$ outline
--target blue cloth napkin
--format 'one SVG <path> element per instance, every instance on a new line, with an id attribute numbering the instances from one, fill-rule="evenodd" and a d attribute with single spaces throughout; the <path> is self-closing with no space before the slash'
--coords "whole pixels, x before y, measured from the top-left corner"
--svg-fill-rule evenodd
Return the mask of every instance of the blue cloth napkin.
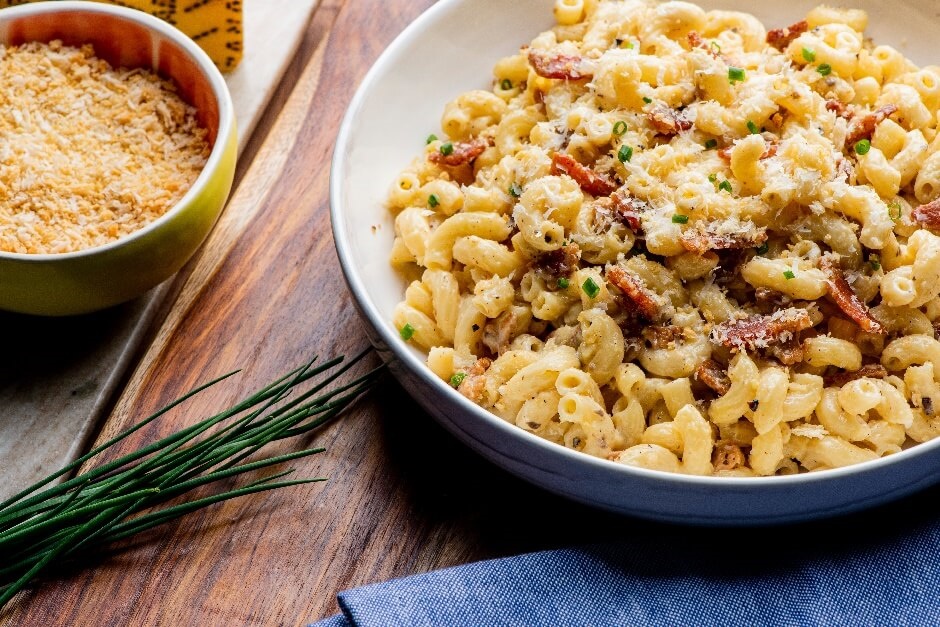
<path id="1" fill-rule="evenodd" d="M 642 538 L 612 545 L 555 550 L 484 561 L 341 592 L 337 597 L 343 614 L 319 622 L 313 627 L 444 626 L 520 625 L 531 626 L 585 625 L 817 625 L 858 627 L 865 625 L 940 625 L 940 523 L 933 522 L 905 529 L 863 524 L 856 531 L 839 538 L 813 537 L 832 528 L 782 527 L 751 531 L 740 544 L 727 543 L 728 534 L 711 546 L 700 537 L 668 547 L 645 545 Z M 805 543 L 800 542 L 799 534 L 806 534 Z M 806 550 L 793 549 L 805 544 Z"/>

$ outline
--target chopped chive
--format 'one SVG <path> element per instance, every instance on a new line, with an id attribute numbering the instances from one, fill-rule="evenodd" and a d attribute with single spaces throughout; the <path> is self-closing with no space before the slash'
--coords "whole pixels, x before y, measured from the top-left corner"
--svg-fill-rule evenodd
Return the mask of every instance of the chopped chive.
<path id="1" fill-rule="evenodd" d="M 452 154 L 454 150 L 454 147 L 452 142 L 449 141 L 444 143 L 440 146 L 440 154 L 447 156 Z"/>
<path id="2" fill-rule="evenodd" d="M 623 135 L 627 130 L 627 123 L 623 121 L 619 121 L 613 125 L 613 134 L 618 137 Z"/>
<path id="3" fill-rule="evenodd" d="M 627 49 L 632 49 L 635 47 L 632 41 L 626 41 L 624 47 Z"/>
<path id="4" fill-rule="evenodd" d="M 746 124 L 748 129 L 751 134 L 759 134 L 762 130 L 752 121 L 748 119 Z"/>
<path id="5" fill-rule="evenodd" d="M 400 335 L 402 339 L 406 341 L 410 340 L 413 336 L 415 332 L 414 327 L 410 323 L 406 323 L 400 330 Z"/>
<path id="6" fill-rule="evenodd" d="M 709 139 L 705 141 L 704 145 L 706 149 L 707 150 L 711 150 L 716 148 L 718 144 L 717 140 L 713 139 Z"/>
<path id="7" fill-rule="evenodd" d="M 746 74 L 744 68 L 733 67 L 729 67 L 728 74 L 729 82 L 733 84 L 736 82 L 741 82 L 745 80 Z"/>
<path id="8" fill-rule="evenodd" d="M 466 377 L 466 373 L 460 372 L 456 372 L 450 379 L 449 383 L 452 387 L 456 388 L 460 386 L 460 385 Z"/>
<path id="9" fill-rule="evenodd" d="M 802 49 L 802 56 L 804 60 L 810 63 L 814 62 L 816 58 L 816 54 L 814 50 L 804 47 Z"/>
<path id="10" fill-rule="evenodd" d="M 902 212 L 900 203 L 894 201 L 888 205 L 889 217 L 894 221 L 900 220 Z"/>
<path id="11" fill-rule="evenodd" d="M 439 139 L 438 138 L 435 134 L 430 134 L 426 139 L 426 144 L 429 144 Z"/>
<path id="12" fill-rule="evenodd" d="M 869 259 L 869 264 L 873 271 L 878 271 L 881 267 L 880 261 L 878 255 L 872 255 Z"/>
<path id="13" fill-rule="evenodd" d="M 831 65 L 827 64 L 820 64 L 817 68 L 818 73 L 823 76 L 828 76 L 832 71 Z"/>
<path id="14" fill-rule="evenodd" d="M 508 193 L 513 197 L 517 198 L 521 196 L 523 189 L 515 182 L 510 185 L 508 189 Z"/>
<path id="15" fill-rule="evenodd" d="M 501 81 L 500 86 L 502 90 L 507 91 L 511 89 L 512 89 L 513 85 L 511 80 L 507 78 L 506 78 Z"/>
<path id="16" fill-rule="evenodd" d="M 618 158 L 621 163 L 625 163 L 630 161 L 632 157 L 633 153 L 633 148 L 628 145 L 622 145 L 618 152 Z"/>
<path id="17" fill-rule="evenodd" d="M 672 216 L 672 222 L 678 224 L 686 224 L 690 218 L 688 216 L 680 214 L 676 214 Z"/>
<path id="18" fill-rule="evenodd" d="M 600 288 L 590 276 L 583 282 L 582 287 L 583 291 L 592 299 L 596 297 L 600 293 Z"/>
<path id="19" fill-rule="evenodd" d="M 652 103 L 652 99 L 648 97 L 643 97 L 643 99 L 644 103 L 648 104 Z"/>
<path id="20" fill-rule="evenodd" d="M 713 184 L 717 182 L 717 178 L 718 178 L 716 173 L 712 173 L 708 175 L 708 180 L 713 183 Z"/>
<path id="21" fill-rule="evenodd" d="M 756 248 L 756 254 L 761 255 L 762 255 L 766 254 L 769 250 L 769 245 L 766 241 Z"/>
<path id="22" fill-rule="evenodd" d="M 792 270 L 787 270 L 783 272 L 783 276 L 788 280 L 795 278 L 795 274 Z"/>
<path id="23" fill-rule="evenodd" d="M 711 48 L 717 53 L 720 54 L 722 49 L 720 45 L 717 41 L 713 40 L 710 43 Z"/>
<path id="24" fill-rule="evenodd" d="M 864 155 L 868 153 L 871 149 L 871 145 L 870 141 L 866 139 L 862 139 L 855 144 L 854 149 L 857 155 Z"/>
<path id="25" fill-rule="evenodd" d="M 718 185 L 718 189 L 725 191 L 729 193 L 733 193 L 733 189 L 731 184 L 729 180 L 724 180 Z"/>
<path id="26" fill-rule="evenodd" d="M 428 198 L 428 203 L 429 207 L 433 208 L 438 206 L 440 204 L 439 201 L 438 197 L 434 194 L 430 194 Z"/>
<path id="27" fill-rule="evenodd" d="M 570 283 L 569 279 L 565 278 L 566 277 L 562 277 L 558 279 L 557 284 L 558 288 L 562 289 L 566 289 L 569 287 Z"/>

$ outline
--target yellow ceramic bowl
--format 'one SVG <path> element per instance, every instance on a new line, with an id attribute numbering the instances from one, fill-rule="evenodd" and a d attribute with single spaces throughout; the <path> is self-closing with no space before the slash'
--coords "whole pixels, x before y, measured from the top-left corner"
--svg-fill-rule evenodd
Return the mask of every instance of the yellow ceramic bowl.
<path id="1" fill-rule="evenodd" d="M 116 66 L 147 67 L 176 82 L 180 95 L 197 109 L 198 120 L 208 131 L 211 151 L 207 164 L 187 194 L 163 216 L 141 229 L 107 245 L 74 252 L 58 254 L 21 254 L 0 252 L 0 309 L 23 313 L 56 316 L 79 314 L 101 309 L 135 298 L 172 276 L 185 264 L 205 239 L 221 211 L 231 189 L 236 161 L 236 129 L 232 102 L 223 78 L 209 58 L 193 41 L 172 26 L 143 12 L 94 2 L 58 1 L 28 4 L 0 10 L 0 44 L 16 45 L 31 41 L 61 40 L 67 45 L 93 44 L 97 56 Z"/>

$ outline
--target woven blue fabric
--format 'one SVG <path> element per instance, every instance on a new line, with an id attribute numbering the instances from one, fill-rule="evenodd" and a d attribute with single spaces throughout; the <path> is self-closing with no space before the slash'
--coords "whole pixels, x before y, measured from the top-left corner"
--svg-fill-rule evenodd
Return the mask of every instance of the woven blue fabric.
<path id="1" fill-rule="evenodd" d="M 345 591 L 337 597 L 344 614 L 318 623 L 315 627 L 445 626 L 518 625 L 522 626 L 597 625 L 817 625 L 858 627 L 869 625 L 940 625 L 940 524 L 931 524 L 904 535 L 883 534 L 871 527 L 859 529 L 858 545 L 843 538 L 832 551 L 819 550 L 828 544 L 807 539 L 808 551 L 783 551 L 775 538 L 792 533 L 808 533 L 807 529 L 767 528 L 764 544 L 747 543 L 737 547 L 680 543 L 668 550 L 647 548 L 637 543 L 548 551 L 480 562 Z M 747 546 L 751 555 L 737 554 Z"/>

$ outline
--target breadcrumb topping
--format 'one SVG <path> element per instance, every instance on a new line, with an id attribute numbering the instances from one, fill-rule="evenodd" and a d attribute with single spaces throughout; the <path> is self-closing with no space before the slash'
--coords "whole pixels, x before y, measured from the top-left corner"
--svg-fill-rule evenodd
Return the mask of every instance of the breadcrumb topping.
<path id="1" fill-rule="evenodd" d="M 103 245 L 130 234 L 160 217 L 186 193 L 204 167 L 210 151 L 206 130 L 198 126 L 195 109 L 180 98 L 171 82 L 162 79 L 149 70 L 115 68 L 95 56 L 91 45 L 75 48 L 57 41 L 0 47 L 0 251 L 37 254 L 70 252 Z"/>

